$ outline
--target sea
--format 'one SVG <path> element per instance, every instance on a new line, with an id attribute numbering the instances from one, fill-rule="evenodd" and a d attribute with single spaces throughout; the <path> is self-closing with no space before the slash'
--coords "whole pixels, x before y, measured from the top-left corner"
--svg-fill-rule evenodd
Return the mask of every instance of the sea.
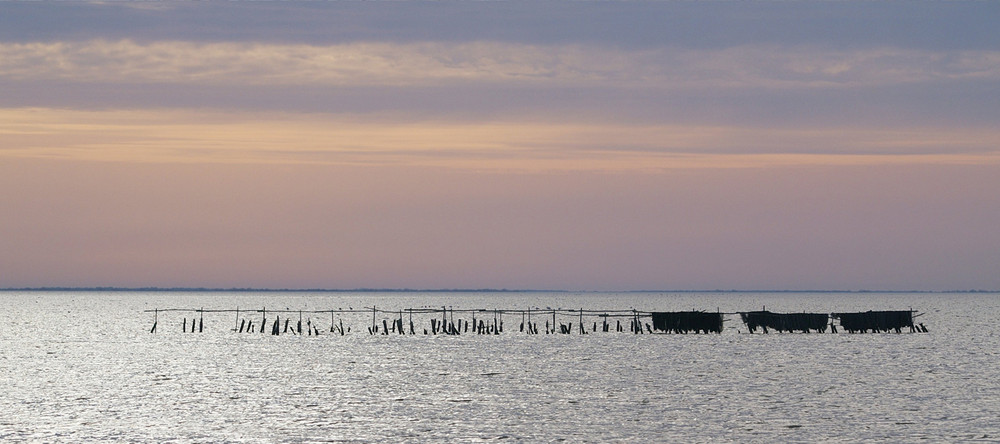
<path id="1" fill-rule="evenodd" d="M 1000 293 L 651 292 L 383 291 L 331 292 L 223 291 L 2 291 L 0 299 L 0 442 L 204 442 L 208 443 L 399 442 L 1000 442 Z M 928 333 L 749 333 L 736 312 L 763 310 L 791 313 L 822 313 L 912 309 Z M 628 330 L 603 332 L 602 320 L 593 310 L 679 311 L 699 310 L 725 313 L 722 334 L 636 334 Z M 501 334 L 433 334 L 431 318 L 494 320 L 496 310 L 530 310 L 540 334 L 528 334 L 519 328 L 525 314 L 506 314 Z M 557 324 L 575 323 L 571 334 L 546 334 L 542 322 L 551 322 L 551 309 L 585 310 L 585 334 L 579 334 L 579 316 L 559 314 Z M 403 318 L 407 329 L 414 308 L 415 335 L 383 334 L 381 321 Z M 283 329 L 286 318 L 294 327 L 300 320 L 316 334 L 294 334 Z M 430 314 L 419 311 L 444 307 L 455 312 Z M 373 306 L 379 334 L 370 334 Z M 282 334 L 271 335 L 275 316 Z M 238 330 L 254 321 L 254 333 Z M 265 333 L 259 332 L 259 319 L 267 319 Z"/>

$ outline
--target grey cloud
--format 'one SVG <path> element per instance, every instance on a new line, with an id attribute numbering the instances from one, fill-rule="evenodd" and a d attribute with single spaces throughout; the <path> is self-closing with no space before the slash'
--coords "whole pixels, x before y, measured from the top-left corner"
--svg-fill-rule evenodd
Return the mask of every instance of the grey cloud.
<path id="1" fill-rule="evenodd" d="M 632 49 L 670 46 L 706 49 L 716 49 L 748 44 L 812 44 L 844 49 L 888 46 L 936 50 L 980 50 L 1000 48 L 1000 35 L 994 31 L 1000 12 L 989 2 L 548 2 L 353 2 L 169 3 L 157 8 L 137 8 L 130 4 L 46 3 L 6 3 L 0 19 L 0 42 L 106 39 L 225 41 L 325 44 L 361 41 L 409 42 L 430 40 L 456 42 L 482 40 L 537 44 L 598 44 Z"/>
<path id="2" fill-rule="evenodd" d="M 93 40 L 84 42 L 43 42 L 0 44 L 0 78 L 15 80 L 64 80 L 82 82 L 214 84 L 366 86 L 371 85 L 418 85 L 460 82 L 526 84 L 550 82 L 549 86 L 584 85 L 599 87 L 612 83 L 621 86 L 641 86 L 668 89 L 711 88 L 764 88 L 785 89 L 857 87 L 968 79 L 992 82 L 1000 81 L 1000 51 L 939 52 L 885 48 L 845 51 L 802 46 L 742 46 L 718 50 L 658 50 L 622 51 L 587 45 L 528 45 L 486 41 L 463 43 L 422 42 L 399 44 L 363 42 L 327 46 L 168 41 L 143 44 L 130 41 Z"/>

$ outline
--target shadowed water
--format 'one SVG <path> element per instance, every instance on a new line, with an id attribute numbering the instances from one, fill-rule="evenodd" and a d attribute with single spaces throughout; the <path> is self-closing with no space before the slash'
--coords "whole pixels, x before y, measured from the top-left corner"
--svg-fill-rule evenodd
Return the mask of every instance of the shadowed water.
<path id="1" fill-rule="evenodd" d="M 230 442 L 509 441 L 727 441 L 756 442 L 957 440 L 995 442 L 1000 438 L 1000 372 L 998 362 L 1000 299 L 997 294 L 761 293 L 346 293 L 4 292 L 0 326 L 0 387 L 0 441 Z M 375 306 L 390 310 L 424 307 L 511 309 L 536 308 L 745 311 L 765 308 L 777 312 L 832 312 L 915 309 L 930 334 L 748 334 L 737 316 L 728 314 L 722 335 L 659 335 L 620 333 L 556 335 L 518 333 L 519 317 L 508 319 L 503 335 L 369 336 L 370 315 L 303 314 L 323 333 L 319 337 L 233 332 L 238 324 L 234 313 L 206 313 L 204 333 L 181 333 L 181 321 L 192 313 L 159 313 L 157 334 L 149 334 L 155 308 L 323 310 Z M 330 321 L 342 321 L 353 330 L 345 336 L 329 334 Z M 429 327 L 428 317 L 416 317 L 417 332 Z"/>

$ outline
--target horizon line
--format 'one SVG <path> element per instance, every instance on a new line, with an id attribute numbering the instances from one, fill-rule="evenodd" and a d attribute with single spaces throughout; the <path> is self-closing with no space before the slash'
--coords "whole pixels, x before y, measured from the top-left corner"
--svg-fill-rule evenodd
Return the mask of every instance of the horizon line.
<path id="1" fill-rule="evenodd" d="M 218 287 L 160 287 L 74 286 L 44 286 L 40 287 L 10 287 L 0 288 L 2 292 L 19 291 L 58 291 L 77 292 L 98 291 L 131 292 L 153 291 L 168 292 L 281 292 L 294 293 L 317 292 L 340 293 L 375 293 L 380 292 L 391 293 L 414 292 L 437 293 L 556 293 L 729 293 L 931 293 L 1000 293 L 1000 290 L 973 289 L 955 290 L 884 290 L 862 289 L 851 290 L 835 289 L 668 289 L 612 290 L 525 289 L 491 288 L 359 288 L 348 289 L 328 288 L 287 288 L 241 287 L 222 288 Z"/>

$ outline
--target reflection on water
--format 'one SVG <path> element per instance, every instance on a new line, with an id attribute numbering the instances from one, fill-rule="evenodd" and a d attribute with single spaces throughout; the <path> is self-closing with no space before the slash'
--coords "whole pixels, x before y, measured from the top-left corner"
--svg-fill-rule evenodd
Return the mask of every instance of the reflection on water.
<path id="1" fill-rule="evenodd" d="M 998 367 L 1000 299 L 997 294 L 649 293 L 65 293 L 7 293 L 0 319 L 0 387 L 0 441 L 209 441 L 213 442 L 386 441 L 620 441 L 638 439 L 661 441 L 809 441 L 1000 440 L 1000 371 Z M 166 308 L 323 310 L 374 306 L 391 310 L 411 307 L 629 309 L 656 311 L 707 310 L 729 312 L 766 309 L 779 312 L 818 312 L 913 309 L 926 314 L 917 319 L 931 329 L 929 334 L 748 334 L 737 316 L 728 316 L 722 335 L 642 335 L 603 333 L 584 335 L 528 335 L 516 332 L 521 318 L 509 320 L 504 335 L 369 336 L 370 316 L 304 315 L 324 333 L 318 337 L 235 333 L 237 319 L 233 313 L 206 314 L 204 334 L 181 333 L 181 319 L 191 314 L 160 313 L 158 334 L 148 334 L 154 317 L 144 309 Z M 331 320 L 342 321 L 353 330 L 344 337 L 327 333 Z M 418 332 L 430 325 L 418 318 Z"/>

